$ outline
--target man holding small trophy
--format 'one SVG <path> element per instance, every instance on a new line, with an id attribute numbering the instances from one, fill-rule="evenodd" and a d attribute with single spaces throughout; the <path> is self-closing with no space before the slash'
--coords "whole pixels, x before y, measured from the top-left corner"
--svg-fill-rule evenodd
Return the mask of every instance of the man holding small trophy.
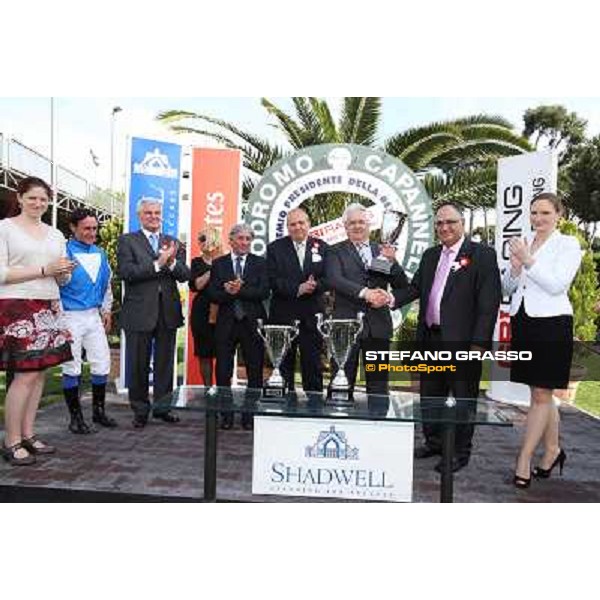
<path id="1" fill-rule="evenodd" d="M 394 306 L 394 297 L 390 291 L 407 287 L 407 277 L 395 257 L 396 251 L 393 244 L 399 236 L 406 216 L 397 211 L 387 211 L 382 229 L 382 244 L 377 244 L 369 241 L 370 229 L 366 207 L 354 202 L 345 209 L 343 220 L 348 239 L 331 247 L 326 264 L 327 281 L 335 293 L 335 303 L 332 322 L 339 320 L 348 321 L 348 328 L 353 330 L 353 335 L 337 336 L 338 340 L 329 337 L 329 345 L 339 360 L 342 355 L 340 351 L 343 344 L 352 346 L 345 356 L 345 364 L 341 365 L 347 378 L 346 398 L 351 402 L 359 361 L 359 355 L 367 350 L 388 351 L 393 331 L 390 309 Z M 380 373 L 365 371 L 367 394 L 388 394 L 388 379 L 387 372 Z M 343 373 L 339 373 L 328 392 L 330 396 L 341 400 L 343 395 L 342 384 Z M 352 321 L 361 322 L 352 327 Z"/>

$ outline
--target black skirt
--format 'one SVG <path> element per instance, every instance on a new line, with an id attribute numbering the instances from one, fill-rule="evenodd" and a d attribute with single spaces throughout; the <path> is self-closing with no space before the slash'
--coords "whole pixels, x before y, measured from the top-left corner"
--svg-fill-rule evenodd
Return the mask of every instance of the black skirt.
<path id="1" fill-rule="evenodd" d="M 532 361 L 513 361 L 511 365 L 511 381 L 545 389 L 566 389 L 568 385 L 573 352 L 573 317 L 569 315 L 563 315 L 547 317 L 531 317 L 526 314 L 523 302 L 518 312 L 511 320 L 511 350 L 520 351 L 532 351 Z"/>

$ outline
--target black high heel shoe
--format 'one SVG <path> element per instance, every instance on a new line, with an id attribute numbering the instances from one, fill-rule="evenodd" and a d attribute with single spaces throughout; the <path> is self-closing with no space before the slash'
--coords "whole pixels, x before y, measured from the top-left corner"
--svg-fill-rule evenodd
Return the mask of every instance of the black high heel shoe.
<path id="1" fill-rule="evenodd" d="M 524 478 L 517 475 L 515 475 L 513 481 L 514 486 L 518 488 L 519 489 L 525 489 L 530 487 L 532 477 L 526 478 Z"/>
<path id="2" fill-rule="evenodd" d="M 559 474 L 562 475 L 564 466 L 567 456 L 562 448 L 552 464 L 549 469 L 544 469 L 541 467 L 536 467 L 533 472 L 534 477 L 539 478 L 545 479 L 550 478 L 552 470 L 558 465 L 559 467 Z"/>

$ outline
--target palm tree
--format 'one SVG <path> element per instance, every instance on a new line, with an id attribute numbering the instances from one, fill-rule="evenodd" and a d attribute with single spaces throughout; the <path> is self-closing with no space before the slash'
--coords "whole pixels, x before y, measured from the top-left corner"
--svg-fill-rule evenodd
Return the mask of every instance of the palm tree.
<path id="1" fill-rule="evenodd" d="M 425 187 L 435 201 L 453 200 L 469 208 L 490 206 L 495 195 L 495 164 L 497 159 L 531 150 L 529 142 L 514 131 L 511 123 L 497 115 L 479 115 L 431 124 L 406 130 L 380 142 L 378 137 L 382 108 L 381 97 L 344 97 L 340 119 L 336 122 L 326 101 L 313 97 L 293 97 L 295 115 L 288 114 L 266 98 L 261 99 L 262 105 L 274 120 L 274 124 L 286 137 L 289 147 L 281 147 L 241 129 L 234 124 L 217 118 L 188 111 L 171 110 L 160 113 L 156 118 L 167 125 L 175 132 L 208 136 L 228 147 L 241 150 L 247 173 L 244 180 L 243 195 L 247 199 L 258 177 L 276 162 L 304 147 L 327 143 L 353 143 L 380 149 L 400 159 L 418 175 L 423 177 Z M 315 197 L 305 206 L 313 218 L 327 220 L 339 215 L 347 198 L 345 194 L 327 194 L 327 201 L 321 196 Z"/>

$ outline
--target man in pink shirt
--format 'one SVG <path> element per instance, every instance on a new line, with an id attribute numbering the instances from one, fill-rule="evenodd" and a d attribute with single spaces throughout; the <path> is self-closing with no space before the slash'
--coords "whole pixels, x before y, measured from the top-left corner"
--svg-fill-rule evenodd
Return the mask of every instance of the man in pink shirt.
<path id="1" fill-rule="evenodd" d="M 449 350 L 490 347 L 501 297 L 500 279 L 495 252 L 493 248 L 474 242 L 465 236 L 463 216 L 458 206 L 445 202 L 437 210 L 434 223 L 440 244 L 428 249 L 423 255 L 418 269 L 408 287 L 394 292 L 397 307 L 419 299 L 420 305 L 416 341 L 432 350 L 443 348 Z M 475 410 L 481 376 L 481 362 L 477 362 L 464 371 L 438 373 L 421 377 L 421 410 L 430 417 L 443 406 L 443 402 L 450 394 L 459 399 L 472 399 L 472 403 L 459 402 L 459 406 L 468 406 L 471 411 Z M 471 423 L 456 426 L 455 453 L 452 468 L 457 471 L 467 465 L 470 457 L 474 427 Z M 436 423 L 423 423 L 425 446 L 415 448 L 415 458 L 426 458 L 441 454 L 441 426 Z M 435 468 L 441 473 L 441 461 Z"/>

